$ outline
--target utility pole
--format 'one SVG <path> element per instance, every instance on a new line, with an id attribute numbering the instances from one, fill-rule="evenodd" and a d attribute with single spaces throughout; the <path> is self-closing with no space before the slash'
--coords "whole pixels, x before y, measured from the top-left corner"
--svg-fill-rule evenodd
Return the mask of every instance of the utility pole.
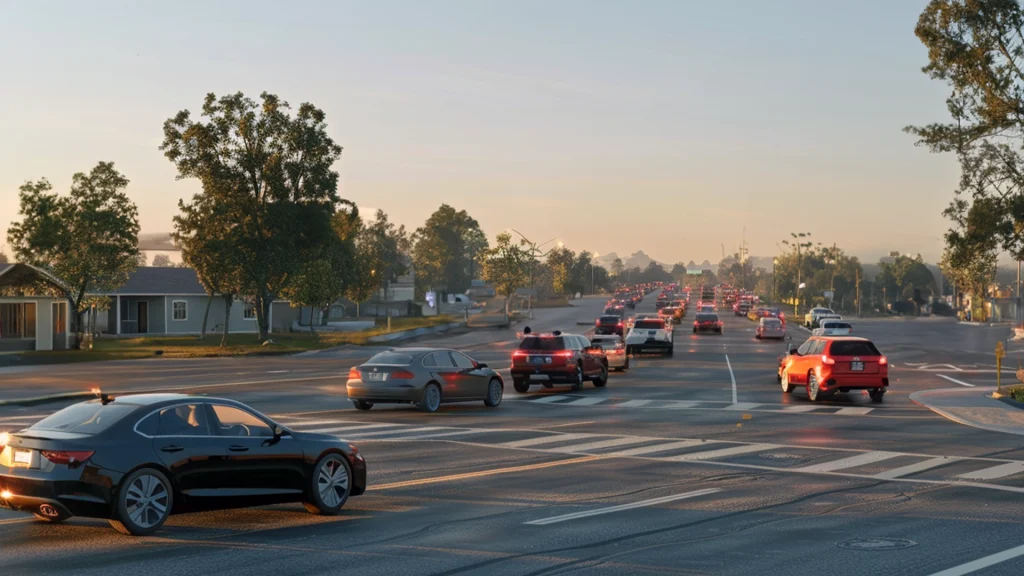
<path id="1" fill-rule="evenodd" d="M 857 312 L 857 316 L 861 318 L 861 304 L 860 281 L 860 271 L 858 268 L 856 271 L 856 290 Z"/>
<path id="2" fill-rule="evenodd" d="M 836 256 L 836 245 L 834 242 L 833 249 L 831 254 L 832 268 L 832 274 L 831 278 L 830 287 L 829 308 L 832 309 L 833 307 L 834 291 L 834 282 L 836 270 L 838 262 Z"/>

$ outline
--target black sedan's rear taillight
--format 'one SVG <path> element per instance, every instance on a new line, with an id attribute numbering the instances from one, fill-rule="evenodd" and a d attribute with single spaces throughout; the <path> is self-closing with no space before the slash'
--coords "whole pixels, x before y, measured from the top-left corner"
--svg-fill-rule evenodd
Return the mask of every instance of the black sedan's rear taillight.
<path id="1" fill-rule="evenodd" d="M 94 453 L 94 451 L 85 451 L 81 450 L 71 451 L 52 451 L 42 450 L 41 455 L 52 463 L 57 464 L 73 466 L 84 462 L 90 458 Z"/>

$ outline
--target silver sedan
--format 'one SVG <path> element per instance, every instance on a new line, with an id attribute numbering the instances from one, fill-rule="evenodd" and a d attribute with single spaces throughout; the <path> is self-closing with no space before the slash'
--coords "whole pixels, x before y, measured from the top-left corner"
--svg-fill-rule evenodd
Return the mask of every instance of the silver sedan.
<path id="1" fill-rule="evenodd" d="M 607 359 L 609 369 L 624 371 L 629 368 L 629 359 L 626 353 L 624 342 L 620 336 L 616 335 L 593 335 L 590 339 L 592 346 L 600 346 L 604 352 Z"/>
<path id="2" fill-rule="evenodd" d="M 422 411 L 435 412 L 444 402 L 483 401 L 487 407 L 496 407 L 502 402 L 504 383 L 500 375 L 492 369 L 455 350 L 432 348 L 397 348 L 377 354 L 361 365 L 350 369 L 347 384 L 347 395 L 358 410 L 370 410 L 374 404 L 393 403 L 416 404 Z"/>

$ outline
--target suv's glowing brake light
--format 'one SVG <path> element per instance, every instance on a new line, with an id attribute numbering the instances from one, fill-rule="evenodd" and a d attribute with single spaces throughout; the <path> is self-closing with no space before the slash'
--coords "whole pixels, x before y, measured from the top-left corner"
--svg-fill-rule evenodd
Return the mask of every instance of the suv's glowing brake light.
<path id="1" fill-rule="evenodd" d="M 836 361 L 832 358 L 826 355 L 822 355 L 821 359 L 823 364 L 834 365 Z"/>
<path id="2" fill-rule="evenodd" d="M 357 367 L 351 367 L 348 373 L 348 379 L 352 380 L 355 379 L 361 379 L 361 374 Z"/>
<path id="3" fill-rule="evenodd" d="M 883 365 L 884 366 L 888 364 L 888 362 L 887 357 L 883 356 L 879 358 L 879 365 Z"/>

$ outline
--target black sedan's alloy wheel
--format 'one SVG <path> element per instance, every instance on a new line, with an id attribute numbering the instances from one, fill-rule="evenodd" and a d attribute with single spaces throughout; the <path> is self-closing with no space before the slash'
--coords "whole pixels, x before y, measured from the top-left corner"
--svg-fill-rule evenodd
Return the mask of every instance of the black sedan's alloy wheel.
<path id="1" fill-rule="evenodd" d="M 154 533 L 162 526 L 169 516 L 173 506 L 173 491 L 170 483 L 166 476 L 158 470 L 150 468 L 143 468 L 136 471 L 123 480 L 118 492 L 114 513 L 114 519 L 109 520 L 112 527 L 126 535 L 145 536 Z"/>
<path id="2" fill-rule="evenodd" d="M 344 505 L 351 493 L 351 470 L 343 455 L 332 453 L 322 457 L 315 465 L 308 494 L 309 502 L 304 502 L 304 506 L 310 513 L 325 515 L 336 515 Z"/>

